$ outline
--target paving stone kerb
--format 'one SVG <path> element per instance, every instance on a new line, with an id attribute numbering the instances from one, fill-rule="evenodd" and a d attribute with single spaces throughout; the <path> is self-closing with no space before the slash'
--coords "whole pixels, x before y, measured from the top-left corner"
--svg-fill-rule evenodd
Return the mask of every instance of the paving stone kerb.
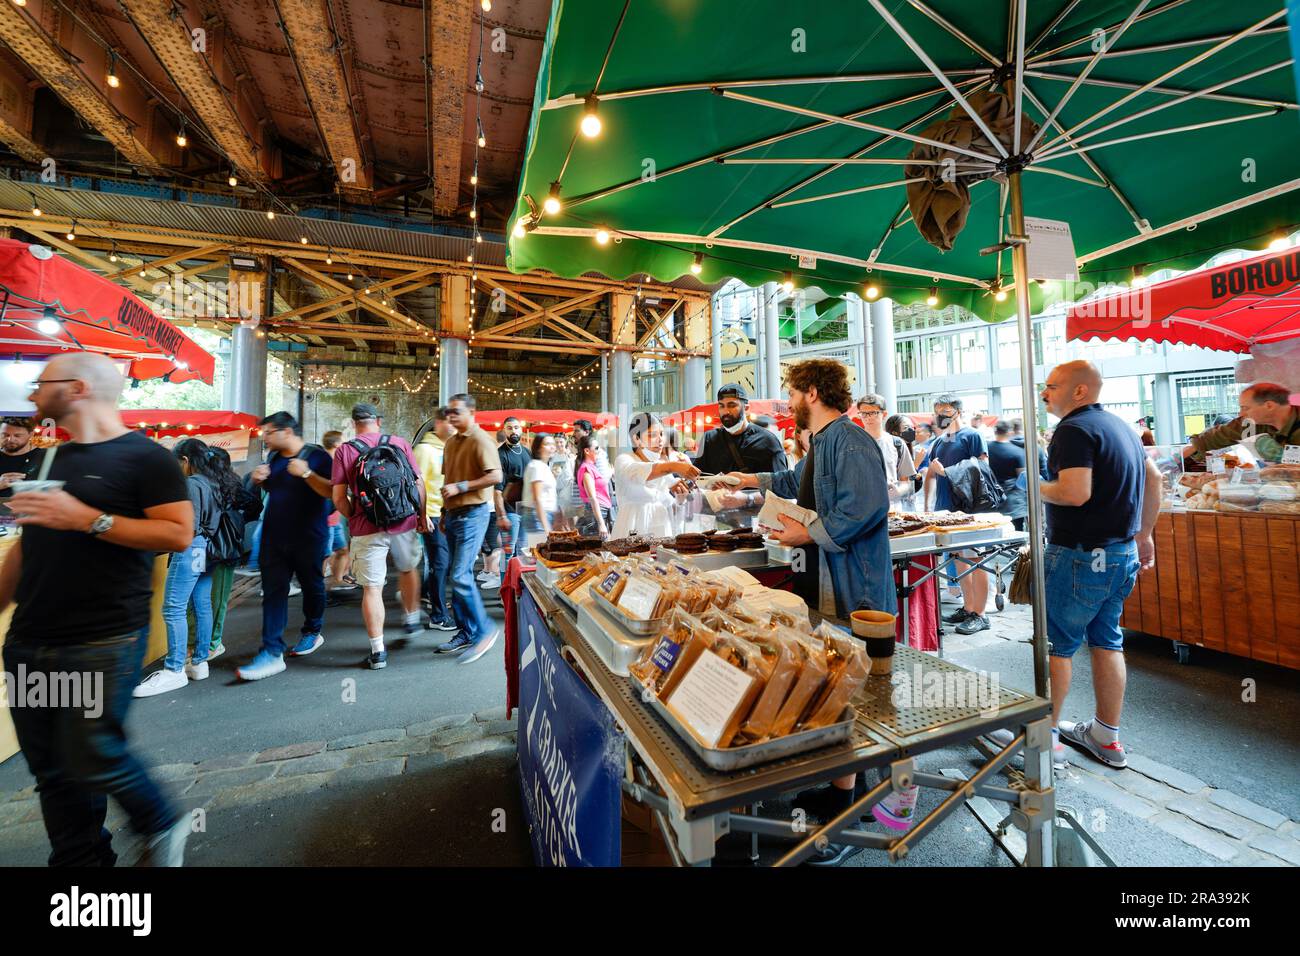
<path id="1" fill-rule="evenodd" d="M 333 750 L 347 749 L 364 745 L 396 741 L 406 736 L 406 728 L 389 728 L 341 737 L 329 742 L 328 749 Z"/>
<path id="2" fill-rule="evenodd" d="M 1129 769 L 1188 793 L 1196 794 L 1207 788 L 1208 784 L 1193 775 L 1151 759 L 1140 754 L 1130 754 L 1127 759 Z"/>
<path id="3" fill-rule="evenodd" d="M 1151 821 L 1162 830 L 1176 837 L 1186 843 L 1224 862 L 1228 862 L 1236 858 L 1245 846 L 1241 842 L 1228 839 L 1219 834 L 1206 829 L 1179 815 L 1170 813 L 1157 816 Z"/>
<path id="4" fill-rule="evenodd" d="M 256 758 L 256 763 L 285 760 L 313 755 L 324 750 L 326 746 L 326 741 L 310 741 L 267 749 L 259 753 Z"/>
<path id="5" fill-rule="evenodd" d="M 1208 799 L 1214 804 L 1235 814 L 1273 830 L 1277 829 L 1287 822 L 1288 817 L 1253 802 L 1231 791 L 1215 789 L 1209 792 Z"/>
<path id="6" fill-rule="evenodd" d="M 1294 866 L 1300 866 L 1300 842 L 1276 835 L 1272 833 L 1261 833 L 1250 841 L 1248 846 L 1284 860 Z"/>
<path id="7" fill-rule="evenodd" d="M 1243 839 L 1258 827 L 1255 824 L 1226 811 L 1204 800 L 1188 796 L 1184 796 L 1169 802 L 1168 809 L 1175 811 L 1208 828 L 1238 839 Z"/>

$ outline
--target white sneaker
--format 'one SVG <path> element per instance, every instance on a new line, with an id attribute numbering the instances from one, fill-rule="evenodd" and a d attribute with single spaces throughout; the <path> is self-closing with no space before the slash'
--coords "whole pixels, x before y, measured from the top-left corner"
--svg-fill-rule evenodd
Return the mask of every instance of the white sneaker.
<path id="1" fill-rule="evenodd" d="M 210 649 L 207 660 L 211 661 L 225 653 L 225 647 L 223 642 L 222 644 L 213 645 Z"/>
<path id="2" fill-rule="evenodd" d="M 289 597 L 300 595 L 302 593 L 301 588 L 298 584 L 292 582 L 288 594 Z"/>
<path id="3" fill-rule="evenodd" d="M 476 580 L 482 583 L 485 583 L 491 580 L 495 577 L 499 577 L 499 574 L 493 574 L 485 571 L 481 571 L 476 576 Z"/>
<path id="4" fill-rule="evenodd" d="M 186 662 L 184 669 L 185 676 L 190 680 L 197 681 L 207 679 L 209 675 L 209 667 L 208 662 L 206 660 L 197 664 Z"/>
<path id="5" fill-rule="evenodd" d="M 166 830 L 149 838 L 141 857 L 137 865 L 143 867 L 183 867 L 185 845 L 192 829 L 190 813 L 182 813 L 181 819 Z"/>
<path id="6" fill-rule="evenodd" d="M 1010 745 L 1015 736 L 1010 729 L 999 729 L 989 733 L 985 736 L 1002 748 Z M 1065 746 L 1057 740 L 1053 747 L 1053 765 L 1055 770 L 1064 770 L 1067 762 L 1067 752 Z"/>
<path id="7" fill-rule="evenodd" d="M 173 672 L 164 668 L 151 674 L 142 681 L 133 692 L 133 697 L 142 698 L 163 694 L 187 686 L 188 679 L 184 671 Z"/>

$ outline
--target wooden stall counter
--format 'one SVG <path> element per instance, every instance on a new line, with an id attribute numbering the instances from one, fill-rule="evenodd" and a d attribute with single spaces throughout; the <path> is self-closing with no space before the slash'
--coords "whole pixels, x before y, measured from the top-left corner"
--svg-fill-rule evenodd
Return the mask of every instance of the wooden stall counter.
<path id="1" fill-rule="evenodd" d="M 1155 530 L 1156 567 L 1139 575 L 1137 585 L 1125 605 L 1120 624 L 1128 629 L 1300 670 L 1300 518 L 1284 514 L 1201 511 L 1162 511 Z"/>
<path id="2" fill-rule="evenodd" d="M 155 559 L 153 574 L 153 593 L 151 608 L 149 641 L 145 657 L 146 664 L 156 661 L 165 655 L 167 644 L 166 631 L 162 616 L 162 602 L 167 570 L 168 555 L 161 555 Z M 8 711 L 7 694 L 0 702 L 0 763 L 15 755 L 19 749 L 11 716 Z M 13 613 L 12 605 L 0 613 L 0 653 L 3 647 Z M 16 535 L 10 534 L 0 538 L 0 562 L 6 559 L 10 551 L 19 539 Z"/>

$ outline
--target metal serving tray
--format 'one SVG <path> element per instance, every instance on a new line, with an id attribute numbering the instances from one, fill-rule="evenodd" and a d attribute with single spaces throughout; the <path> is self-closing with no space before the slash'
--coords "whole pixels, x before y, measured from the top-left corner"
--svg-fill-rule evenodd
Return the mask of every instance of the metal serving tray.
<path id="1" fill-rule="evenodd" d="M 660 547 L 656 552 L 658 563 L 666 563 L 676 560 L 700 570 L 715 570 L 727 567 L 763 567 L 769 564 L 769 554 L 766 547 L 754 549 L 740 549 L 727 552 L 717 551 L 710 551 L 699 554 L 682 554 L 670 548 Z"/>
<path id="2" fill-rule="evenodd" d="M 658 618 L 642 621 L 629 617 L 626 613 L 611 602 L 595 589 L 591 589 L 589 593 L 593 601 L 628 637 L 642 639 L 654 637 L 661 633 L 664 625 L 664 618 Z"/>
<path id="3" fill-rule="evenodd" d="M 725 772 L 743 769 L 762 763 L 796 755 L 824 747 L 845 743 L 851 739 L 857 711 L 850 705 L 845 708 L 840 722 L 821 728 L 791 734 L 762 743 L 719 749 L 705 747 L 671 712 L 653 693 L 646 691 L 634 675 L 629 675 L 629 683 L 639 691 L 640 699 L 665 721 L 700 760 L 714 770 Z"/>
<path id="4" fill-rule="evenodd" d="M 549 589 L 556 589 L 556 584 L 561 576 L 573 568 L 573 564 L 566 565 L 553 569 L 549 567 L 540 560 L 536 561 L 536 570 L 537 580 Z"/>
<path id="5" fill-rule="evenodd" d="M 985 542 L 1005 537 L 1009 531 L 1013 531 L 1013 526 L 1009 523 L 1002 527 L 987 528 L 953 532 L 947 532 L 939 531 L 934 533 L 936 545 L 941 547 L 965 544 L 973 542 Z"/>
<path id="6" fill-rule="evenodd" d="M 768 557 L 768 563 L 776 565 L 789 565 L 793 563 L 795 549 L 794 547 L 768 541 L 764 541 Z"/>
<path id="7" fill-rule="evenodd" d="M 578 593 L 578 597 L 568 594 L 558 587 L 553 588 L 551 592 L 559 602 L 563 604 L 571 610 L 577 612 L 582 604 L 578 598 L 583 596 L 583 591 L 589 587 L 589 581 L 578 586 L 576 590 Z"/>
<path id="8" fill-rule="evenodd" d="M 891 554 L 896 554 L 902 552 L 922 551 L 936 548 L 936 535 L 932 532 L 925 532 L 889 538 Z"/>
<path id="9" fill-rule="evenodd" d="M 645 649 L 657 640 L 657 634 L 643 637 L 632 636 L 612 620 L 607 612 L 598 609 L 594 601 L 577 603 L 577 629 L 584 640 L 610 671 L 620 676 L 628 677 L 630 665 L 640 658 Z"/>

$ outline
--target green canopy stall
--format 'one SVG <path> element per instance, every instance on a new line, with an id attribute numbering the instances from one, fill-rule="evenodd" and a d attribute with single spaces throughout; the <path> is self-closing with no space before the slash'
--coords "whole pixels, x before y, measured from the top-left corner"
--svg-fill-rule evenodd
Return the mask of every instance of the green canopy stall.
<path id="1" fill-rule="evenodd" d="M 1213 250 L 1298 221 L 1300 123 L 1285 0 L 828 0 L 817 3 L 753 0 L 741 5 L 688 0 L 555 0 L 542 59 L 521 185 L 510 223 L 509 266 L 575 276 L 595 270 L 613 278 L 672 280 L 691 270 L 707 283 L 732 276 L 752 286 L 771 281 L 875 298 L 962 305 L 991 322 L 1018 316 L 1024 395 L 1034 395 L 1031 315 L 1047 295 L 1071 295 L 1071 290 L 1031 282 L 1025 215 L 1068 222 L 1081 279 L 1127 279 L 1143 263 L 1200 264 Z M 1047 694 L 1047 643 L 1041 585 L 1034 607 L 1036 692 Z M 1030 476 L 1030 541 L 1041 541 L 1037 476 Z M 1034 402 L 1026 400 L 1027 453 L 1035 456 Z M 1042 549 L 1034 544 L 1033 579 L 1042 581 Z"/>

